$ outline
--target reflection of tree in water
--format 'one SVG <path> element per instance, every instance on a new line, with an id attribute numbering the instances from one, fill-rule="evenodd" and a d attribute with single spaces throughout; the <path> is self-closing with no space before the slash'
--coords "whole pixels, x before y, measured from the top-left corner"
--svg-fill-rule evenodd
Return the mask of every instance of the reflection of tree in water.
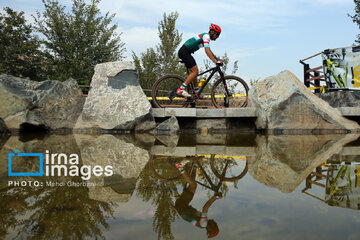
<path id="1" fill-rule="evenodd" d="M 45 187 L 13 187 L 0 190 L 0 238 L 8 236 L 10 232 L 17 232 L 16 239 L 81 239 L 89 237 L 98 239 L 104 239 L 102 232 L 102 228 L 109 229 L 107 218 L 112 217 L 114 204 L 93 200 L 88 197 L 88 187 Z"/>
<path id="2" fill-rule="evenodd" d="M 152 205 L 156 207 L 153 222 L 153 229 L 158 235 L 158 239 L 174 239 L 171 229 L 171 223 L 180 217 L 177 212 L 174 206 L 176 199 L 179 195 L 178 188 L 180 192 L 183 191 L 183 187 L 186 183 L 185 179 L 181 176 L 176 181 L 163 181 L 156 177 L 150 163 L 147 163 L 140 175 L 138 179 L 136 192 L 138 197 L 142 198 L 146 202 L 152 201 Z M 210 171 L 209 161 L 201 161 L 202 164 L 211 179 L 215 184 L 219 182 L 219 179 Z M 170 164 L 162 164 L 161 168 L 168 168 L 166 172 L 172 172 L 175 167 Z M 229 188 L 223 183 L 219 190 L 225 195 Z M 208 189 L 207 195 L 212 197 L 214 193 L 212 190 Z M 206 184 L 207 179 L 203 178 L 200 182 Z"/>
<path id="3" fill-rule="evenodd" d="M 167 188 L 165 183 L 159 183 L 159 192 L 154 196 L 153 200 L 153 204 L 156 204 L 157 206 L 154 217 L 153 226 L 154 231 L 158 233 L 158 237 L 160 240 L 162 236 L 165 239 L 172 239 L 174 238 L 171 231 L 171 223 L 174 221 L 177 214 L 173 204 L 173 200 L 174 196 L 171 191 Z"/>
<path id="4" fill-rule="evenodd" d="M 152 205 L 157 207 L 154 217 L 153 226 L 154 231 L 158 233 L 158 239 L 174 239 L 173 235 L 171 231 L 171 224 L 176 218 L 177 213 L 175 209 L 173 204 L 177 187 L 175 182 L 164 182 L 155 177 L 149 163 L 147 163 L 145 167 L 139 176 L 137 187 L 137 196 L 148 202 L 148 201 L 152 200 Z"/>

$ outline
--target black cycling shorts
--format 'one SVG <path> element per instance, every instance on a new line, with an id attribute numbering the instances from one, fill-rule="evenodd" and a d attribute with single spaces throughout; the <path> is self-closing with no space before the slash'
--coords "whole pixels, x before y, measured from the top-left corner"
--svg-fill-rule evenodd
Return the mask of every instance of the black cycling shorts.
<path id="1" fill-rule="evenodd" d="M 184 44 L 179 50 L 178 53 L 179 58 L 184 62 L 186 67 L 189 69 L 197 65 L 195 60 L 188 49 Z"/>

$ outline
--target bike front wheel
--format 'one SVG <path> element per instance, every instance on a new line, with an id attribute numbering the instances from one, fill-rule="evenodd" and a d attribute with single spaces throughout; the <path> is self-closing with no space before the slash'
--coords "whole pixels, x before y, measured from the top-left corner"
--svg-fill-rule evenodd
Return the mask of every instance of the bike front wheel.
<path id="1" fill-rule="evenodd" d="M 150 159 L 150 165 L 152 170 L 154 174 L 159 180 L 166 181 L 172 181 L 181 179 L 182 175 L 179 171 L 174 165 L 175 162 L 171 156 L 153 155 L 152 155 Z"/>
<path id="2" fill-rule="evenodd" d="M 248 93 L 249 89 L 245 81 L 240 78 L 236 76 L 225 76 L 224 81 L 221 79 L 217 80 L 213 86 L 211 94 L 212 101 L 216 108 L 227 108 L 225 107 L 234 108 L 239 108 L 246 107 L 248 102 Z M 227 87 L 228 91 L 224 88 Z M 224 83 L 225 80 L 225 85 Z"/>
<path id="3" fill-rule="evenodd" d="M 186 107 L 189 103 L 186 98 L 176 95 L 176 91 L 181 85 L 185 80 L 180 76 L 176 75 L 167 75 L 157 80 L 153 86 L 152 93 L 152 98 L 153 102 L 157 108 L 174 107 Z M 186 90 L 190 93 L 191 92 L 190 87 L 189 85 Z"/>
<path id="4" fill-rule="evenodd" d="M 213 172 L 220 180 L 225 181 L 235 181 L 240 179 L 245 176 L 248 170 L 248 166 L 247 157 L 245 156 L 224 156 L 212 154 L 210 160 L 210 162 L 211 168 Z"/>

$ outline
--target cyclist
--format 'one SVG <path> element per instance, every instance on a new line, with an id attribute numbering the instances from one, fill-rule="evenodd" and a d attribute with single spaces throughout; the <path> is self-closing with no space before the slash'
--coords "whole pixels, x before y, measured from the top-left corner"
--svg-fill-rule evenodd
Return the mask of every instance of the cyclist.
<path id="1" fill-rule="evenodd" d="M 198 211 L 193 207 L 189 204 L 192 200 L 196 190 L 197 186 L 195 179 L 196 171 L 192 171 L 191 177 L 184 169 L 184 167 L 188 162 L 184 160 L 175 164 L 175 166 L 180 172 L 185 179 L 188 184 L 188 186 L 184 188 L 183 192 L 181 194 L 178 198 L 175 203 L 175 207 L 180 216 L 186 221 L 191 222 L 195 226 L 201 228 L 206 228 L 208 238 L 212 238 L 218 235 L 219 229 L 217 224 L 213 219 L 207 220 L 207 214 L 208 210 L 214 201 L 222 197 L 222 195 L 215 195 L 208 200 L 203 207 L 201 212 Z"/>
<path id="2" fill-rule="evenodd" d="M 221 32 L 221 28 L 215 24 L 211 24 L 209 28 L 209 32 L 200 34 L 186 41 L 183 46 L 179 49 L 178 54 L 179 58 L 184 62 L 186 67 L 190 69 L 190 73 L 184 83 L 177 89 L 176 94 L 185 97 L 191 97 L 191 95 L 185 90 L 188 84 L 192 82 L 194 83 L 194 93 L 197 94 L 199 90 L 197 80 L 197 75 L 200 73 L 195 60 L 191 54 L 198 50 L 204 46 L 205 52 L 210 59 L 216 64 L 223 65 L 223 63 L 220 59 L 216 57 L 210 49 L 210 40 L 215 41 L 219 36 Z"/>

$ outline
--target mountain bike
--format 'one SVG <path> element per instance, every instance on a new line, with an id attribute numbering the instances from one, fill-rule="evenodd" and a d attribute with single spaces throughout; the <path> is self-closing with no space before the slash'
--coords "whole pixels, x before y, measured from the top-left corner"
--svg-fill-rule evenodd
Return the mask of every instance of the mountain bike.
<path id="1" fill-rule="evenodd" d="M 225 76 L 220 67 L 217 63 L 216 67 L 212 68 L 197 75 L 197 76 L 201 76 L 209 72 L 210 74 L 207 79 L 201 85 L 198 93 L 195 95 L 193 82 L 189 84 L 186 89 L 190 94 L 193 93 L 191 97 L 187 98 L 176 94 L 176 91 L 185 80 L 182 76 L 170 74 L 162 77 L 155 82 L 152 89 L 152 99 L 154 104 L 157 108 L 174 107 L 195 107 L 195 103 L 200 100 L 201 93 L 210 90 L 211 101 L 216 108 L 241 108 L 247 106 L 249 88 L 245 81 L 238 77 L 231 75 Z M 208 87 L 207 86 L 212 78 L 217 72 L 220 77 L 212 86 Z"/>

